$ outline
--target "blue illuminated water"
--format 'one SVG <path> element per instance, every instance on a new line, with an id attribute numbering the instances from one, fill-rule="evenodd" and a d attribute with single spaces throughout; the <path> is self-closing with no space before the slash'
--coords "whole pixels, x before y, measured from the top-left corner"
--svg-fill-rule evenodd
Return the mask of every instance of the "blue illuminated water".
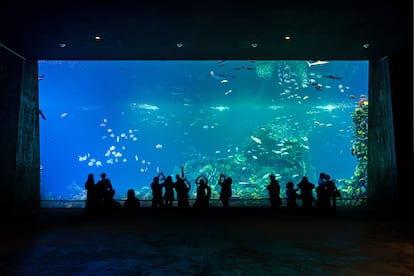
<path id="1" fill-rule="evenodd" d="M 293 170 L 302 161 L 306 163 L 306 173 L 315 184 L 320 171 L 326 172 L 336 179 L 350 179 L 353 175 L 357 162 L 350 150 L 354 136 L 351 114 L 358 105 L 359 95 L 368 93 L 368 61 L 330 61 L 326 64 L 309 67 L 305 61 L 63 61 L 39 61 L 39 74 L 45 76 L 39 82 L 40 107 L 47 120 L 40 120 L 41 184 L 42 199 L 81 199 L 85 197 L 84 184 L 89 173 L 94 173 L 97 181 L 101 172 L 106 172 L 116 190 L 115 198 L 125 198 L 127 189 L 133 188 L 138 191 L 141 198 L 148 197 L 148 187 L 155 175 L 160 171 L 167 175 L 179 173 L 179 168 L 184 165 L 188 177 L 192 183 L 197 175 L 219 164 L 234 180 L 233 188 L 240 191 L 240 195 L 248 196 L 255 191 L 263 197 L 263 185 L 267 180 L 265 172 L 277 173 L 282 171 L 283 158 L 297 154 L 285 145 L 287 139 L 296 139 L 301 153 L 289 162 L 291 179 L 282 174 L 280 179 L 282 188 L 288 179 L 298 183 L 303 175 L 303 169 Z M 272 73 L 264 77 L 257 71 L 260 66 L 268 68 Z M 252 179 L 256 179 L 244 195 L 240 190 Z M 269 161 L 275 154 L 284 155 L 276 163 Z M 272 136 L 271 143 L 263 142 L 266 138 L 259 135 Z M 253 138 L 260 138 L 262 143 L 255 142 Z M 218 179 L 210 179 L 210 183 L 216 183 Z"/>

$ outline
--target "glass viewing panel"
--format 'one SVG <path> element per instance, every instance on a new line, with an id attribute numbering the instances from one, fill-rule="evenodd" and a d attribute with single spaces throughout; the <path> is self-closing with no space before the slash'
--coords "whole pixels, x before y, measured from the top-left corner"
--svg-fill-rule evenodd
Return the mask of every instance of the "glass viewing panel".
<path id="1" fill-rule="evenodd" d="M 194 199 L 196 193 L 195 178 L 202 173 L 206 176 L 212 189 L 212 202 L 219 197 L 220 188 L 217 184 L 221 172 L 233 178 L 232 199 L 245 205 L 256 204 L 267 206 L 269 175 L 274 174 L 281 184 L 281 197 L 286 197 L 286 183 L 291 180 L 295 185 L 305 176 L 317 186 L 320 172 L 325 172 L 333 178 L 343 197 L 349 199 L 342 204 L 363 204 L 367 192 L 368 84 L 368 61 L 285 61 L 281 60 L 201 61 L 39 61 L 40 146 L 41 160 L 41 200 L 83 200 L 87 197 L 84 185 L 89 173 L 94 173 L 96 182 L 102 172 L 106 173 L 116 191 L 115 199 L 125 199 L 129 188 L 135 189 L 137 197 L 142 200 L 150 200 L 152 196 L 150 185 L 154 176 L 161 172 L 167 175 L 181 174 L 181 166 L 191 184 L 190 198 Z M 74 207 L 74 202 L 61 202 L 62 207 Z"/>

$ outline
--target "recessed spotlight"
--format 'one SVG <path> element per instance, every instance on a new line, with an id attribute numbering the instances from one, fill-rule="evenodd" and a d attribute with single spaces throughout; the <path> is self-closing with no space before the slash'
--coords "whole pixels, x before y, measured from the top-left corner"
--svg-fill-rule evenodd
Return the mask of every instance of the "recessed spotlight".
<path id="1" fill-rule="evenodd" d="M 176 46 L 179 48 L 183 47 L 183 43 L 178 42 L 177 44 L 176 42 Z"/>
<path id="2" fill-rule="evenodd" d="M 370 47 L 370 44 L 368 43 L 366 43 L 361 46 L 366 49 Z"/>
<path id="3" fill-rule="evenodd" d="M 258 46 L 258 44 L 256 43 L 252 43 L 251 46 L 253 48 L 257 48 Z"/>
<path id="4" fill-rule="evenodd" d="M 285 37 L 284 35 L 284 39 L 287 40 L 291 40 L 291 36 L 286 35 Z"/>
<path id="5" fill-rule="evenodd" d="M 100 40 L 103 38 L 101 36 L 97 35 L 93 38 L 95 38 L 95 40 Z"/>
<path id="6" fill-rule="evenodd" d="M 67 45 L 64 43 L 58 43 L 58 46 L 61 48 L 65 48 Z"/>

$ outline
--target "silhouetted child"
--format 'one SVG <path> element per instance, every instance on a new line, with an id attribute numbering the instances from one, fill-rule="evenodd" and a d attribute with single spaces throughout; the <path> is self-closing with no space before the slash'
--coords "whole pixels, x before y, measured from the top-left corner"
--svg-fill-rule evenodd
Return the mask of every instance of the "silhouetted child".
<path id="1" fill-rule="evenodd" d="M 209 206 L 209 201 L 211 197 L 211 188 L 208 184 L 208 179 L 203 175 L 201 175 L 197 177 L 195 181 L 197 186 L 197 193 L 196 200 L 194 203 L 193 207 L 198 208 L 208 208 Z"/>
<path id="2" fill-rule="evenodd" d="M 223 174 L 221 174 L 218 183 L 218 185 L 221 186 L 220 197 L 221 202 L 223 207 L 228 208 L 229 206 L 229 199 L 231 198 L 232 194 L 232 189 L 231 187 L 232 183 L 232 179 L 231 177 L 227 177 Z"/>
<path id="3" fill-rule="evenodd" d="M 298 189 L 294 189 L 294 183 L 290 181 L 286 184 L 287 205 L 288 208 L 297 208 L 298 206 L 296 200 L 298 198 L 298 194 L 297 193 Z"/>
<path id="4" fill-rule="evenodd" d="M 271 174 L 269 176 L 270 182 L 266 187 L 268 191 L 270 203 L 272 208 L 278 207 L 281 205 L 280 190 L 280 186 L 278 180 L 277 181 L 275 175 Z"/>
<path id="5" fill-rule="evenodd" d="M 140 200 L 136 197 L 135 192 L 133 189 L 129 189 L 127 193 L 127 198 L 125 202 L 124 203 L 123 207 L 126 213 L 136 213 L 139 211 L 140 205 Z"/>

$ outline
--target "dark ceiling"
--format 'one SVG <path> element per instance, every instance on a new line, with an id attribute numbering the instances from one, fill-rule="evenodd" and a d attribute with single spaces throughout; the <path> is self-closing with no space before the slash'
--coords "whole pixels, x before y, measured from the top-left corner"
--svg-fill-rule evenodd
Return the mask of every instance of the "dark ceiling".
<path id="1" fill-rule="evenodd" d="M 4 46 L 27 59 L 96 60 L 185 59 L 374 59 L 389 55 L 403 48 L 412 47 L 412 0 L 377 1 L 351 0 L 341 2 L 322 0 L 311 1 L 297 0 L 273 1 L 219 1 L 213 0 L 197 1 L 144 1 L 131 4 L 130 1 L 114 1 L 102 0 L 98 2 L 73 0 L 67 3 L 63 1 L 48 2 L 32 1 L 28 4 L 23 1 L 14 1 L 1 4 L 0 31 L 0 43 Z M 284 40 L 284 35 L 289 35 L 293 38 L 289 41 Z M 98 34 L 103 38 L 98 41 L 93 38 Z M 64 43 L 67 47 L 60 47 L 59 43 Z M 177 43 L 182 43 L 183 47 L 177 47 Z M 363 44 L 369 44 L 369 48 L 364 48 Z M 252 47 L 252 43 L 256 43 L 257 47 Z"/>

